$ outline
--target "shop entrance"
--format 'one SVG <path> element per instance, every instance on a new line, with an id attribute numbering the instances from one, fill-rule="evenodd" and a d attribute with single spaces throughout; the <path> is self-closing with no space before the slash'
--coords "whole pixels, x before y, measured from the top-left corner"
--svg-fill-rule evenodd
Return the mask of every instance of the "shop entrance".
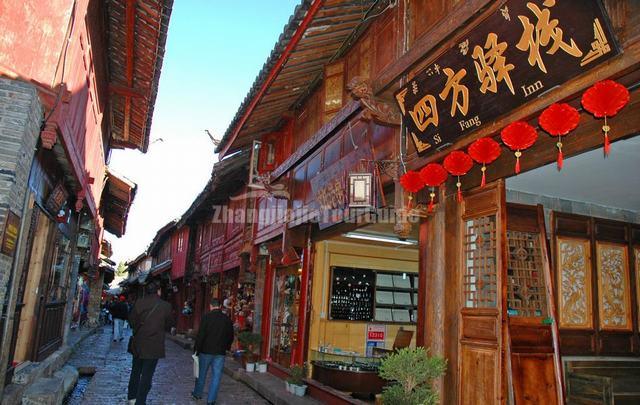
<path id="1" fill-rule="evenodd" d="M 566 160 L 562 171 L 558 172 L 554 164 L 539 168 L 507 180 L 507 201 L 532 207 L 538 205 L 538 222 L 541 234 L 546 235 L 541 246 L 543 253 L 546 242 L 550 247 L 548 256 L 552 272 L 552 284 L 557 312 L 554 324 L 558 326 L 560 348 L 566 397 L 568 402 L 592 401 L 596 403 L 637 403 L 640 397 L 640 341 L 638 336 L 640 244 L 640 182 L 637 157 L 640 152 L 640 137 L 635 137 L 612 144 L 611 154 L 605 159 L 600 148 Z M 509 216 L 509 222 L 525 225 L 527 216 L 521 210 Z M 539 339 L 521 345 L 525 350 L 535 347 L 543 335 L 531 335 Z M 511 314 L 518 309 L 510 305 L 510 321 L 517 318 Z M 526 292 L 530 298 L 537 297 L 530 291 Z"/>
<path id="2" fill-rule="evenodd" d="M 381 392 L 386 382 L 378 376 L 378 367 L 382 359 L 396 348 L 416 346 L 416 324 L 418 317 L 418 227 L 416 223 L 407 239 L 399 239 L 394 232 L 394 223 L 377 223 L 352 230 L 339 232 L 335 229 L 331 237 L 316 242 L 313 269 L 310 321 L 307 357 L 313 379 L 360 399 L 372 400 L 374 395 Z"/>

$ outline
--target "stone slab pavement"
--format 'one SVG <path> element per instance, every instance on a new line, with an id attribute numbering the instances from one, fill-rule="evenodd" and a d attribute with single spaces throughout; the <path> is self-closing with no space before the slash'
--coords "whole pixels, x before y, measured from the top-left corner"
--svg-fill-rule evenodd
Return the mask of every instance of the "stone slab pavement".
<path id="1" fill-rule="evenodd" d="M 96 372 L 88 386 L 80 403 L 89 405 L 126 404 L 128 380 L 131 368 L 131 355 L 126 352 L 129 330 L 125 330 L 126 336 L 122 342 L 111 342 L 111 328 L 107 325 L 103 330 L 82 342 L 68 363 L 75 367 L 96 367 Z M 184 349 L 172 341 L 166 340 L 167 357 L 159 361 L 147 403 L 156 405 L 187 405 L 205 404 L 207 400 L 194 401 L 190 396 L 194 383 L 192 372 L 192 361 L 190 351 Z M 269 404 L 269 402 L 243 383 L 223 374 L 217 404 L 222 405 L 251 404 Z"/>

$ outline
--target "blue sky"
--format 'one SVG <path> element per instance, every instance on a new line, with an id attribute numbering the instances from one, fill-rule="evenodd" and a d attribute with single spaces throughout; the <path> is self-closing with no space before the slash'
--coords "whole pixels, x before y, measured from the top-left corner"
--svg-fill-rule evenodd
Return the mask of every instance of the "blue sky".
<path id="1" fill-rule="evenodd" d="M 209 129 L 216 138 L 221 138 L 271 51 L 299 0 L 240 1 L 210 0 L 174 0 L 162 71 L 151 131 L 151 142 L 147 155 L 135 151 L 113 150 L 109 166 L 138 184 L 138 192 L 129 215 L 126 233 L 121 239 L 107 233 L 106 238 L 112 242 L 115 262 L 133 259 L 146 248 L 159 228 L 185 211 L 207 182 L 213 163 L 217 160 L 213 145 L 203 130 Z"/>

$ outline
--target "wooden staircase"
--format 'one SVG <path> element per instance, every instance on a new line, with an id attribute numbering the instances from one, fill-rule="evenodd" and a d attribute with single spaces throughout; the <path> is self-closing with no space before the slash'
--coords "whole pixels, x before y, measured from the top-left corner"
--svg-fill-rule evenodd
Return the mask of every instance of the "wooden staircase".
<path id="1" fill-rule="evenodd" d="M 567 404 L 595 405 L 623 405 L 640 404 L 640 360 L 603 360 L 591 359 L 589 360 L 571 360 L 565 362 Z"/>

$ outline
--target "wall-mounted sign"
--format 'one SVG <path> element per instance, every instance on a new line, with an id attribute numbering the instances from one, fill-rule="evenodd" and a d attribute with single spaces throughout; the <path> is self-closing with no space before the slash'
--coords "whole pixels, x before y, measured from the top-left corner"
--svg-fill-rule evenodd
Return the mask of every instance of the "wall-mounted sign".
<path id="1" fill-rule="evenodd" d="M 13 258 L 15 251 L 19 235 L 20 225 L 20 217 L 14 213 L 8 209 L 3 235 L 2 241 L 1 252 Z"/>
<path id="2" fill-rule="evenodd" d="M 403 117 L 403 121 L 418 151 L 422 155 L 443 147 L 483 125 L 620 53 L 600 0 L 538 0 L 532 1 L 508 0 L 495 12 L 464 36 L 450 49 L 396 92 L 395 98 Z"/>
<path id="3" fill-rule="evenodd" d="M 373 348 L 377 347 L 380 348 L 384 348 L 385 344 L 386 334 L 386 325 L 382 324 L 367 324 L 366 347 L 366 356 L 368 357 L 372 356 L 373 352 Z"/>
<path id="4" fill-rule="evenodd" d="M 49 195 L 45 204 L 46 209 L 52 213 L 58 213 L 68 199 L 68 194 L 63 184 L 62 183 L 58 183 Z"/>

